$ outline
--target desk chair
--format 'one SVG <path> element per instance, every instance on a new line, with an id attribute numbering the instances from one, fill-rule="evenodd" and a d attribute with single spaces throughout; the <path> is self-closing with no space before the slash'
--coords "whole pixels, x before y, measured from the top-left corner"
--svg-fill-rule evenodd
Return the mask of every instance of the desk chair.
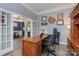
<path id="1" fill-rule="evenodd" d="M 60 32 L 57 32 L 54 39 L 55 39 L 55 44 L 59 44 Z"/>
<path id="2" fill-rule="evenodd" d="M 56 50 L 51 50 L 50 47 L 52 45 L 54 45 L 54 41 L 53 36 L 49 36 L 48 40 L 47 40 L 44 42 L 43 43 L 44 46 L 46 46 L 46 49 L 45 49 L 47 53 L 47 55 L 48 57 L 50 53 L 51 54 L 55 56 L 56 56 L 55 51 Z"/>
<path id="3" fill-rule="evenodd" d="M 57 41 L 55 40 L 56 38 L 57 32 L 57 28 L 54 28 L 53 31 L 54 40 Z M 55 42 L 54 41 L 54 43 L 55 43 Z"/>
<path id="4" fill-rule="evenodd" d="M 57 32 L 57 28 L 54 28 L 53 30 L 53 34 L 56 34 Z"/>
<path id="5" fill-rule="evenodd" d="M 43 43 L 47 42 L 50 36 L 49 34 L 46 38 L 44 38 L 42 42 L 43 42 L 42 45 L 42 52 L 45 52 L 46 51 L 46 47 L 48 47 Z"/>

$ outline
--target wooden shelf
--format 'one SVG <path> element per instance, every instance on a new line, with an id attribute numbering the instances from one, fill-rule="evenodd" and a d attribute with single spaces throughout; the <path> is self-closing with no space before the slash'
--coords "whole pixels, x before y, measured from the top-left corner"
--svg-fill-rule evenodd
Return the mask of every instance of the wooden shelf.
<path id="1" fill-rule="evenodd" d="M 71 53 L 74 51 L 78 54 L 76 55 L 79 55 L 79 3 L 74 10 L 72 12 L 70 16 L 71 16 L 71 22 L 74 22 L 72 23 L 71 24 L 71 31 L 72 35 L 71 33 L 71 38 L 69 38 L 68 43 L 68 49 L 69 47 L 68 52 Z"/>

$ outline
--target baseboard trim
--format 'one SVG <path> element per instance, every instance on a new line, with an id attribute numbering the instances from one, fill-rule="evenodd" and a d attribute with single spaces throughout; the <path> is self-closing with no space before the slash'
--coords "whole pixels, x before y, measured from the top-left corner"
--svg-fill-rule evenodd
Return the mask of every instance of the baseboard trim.
<path id="1" fill-rule="evenodd" d="M 67 45 L 67 43 L 63 42 L 58 43 L 60 44 Z"/>
<path id="2" fill-rule="evenodd" d="M 12 47 L 10 48 L 8 48 L 5 50 L 0 51 L 0 56 L 2 56 L 7 53 L 14 50 L 13 49 Z"/>

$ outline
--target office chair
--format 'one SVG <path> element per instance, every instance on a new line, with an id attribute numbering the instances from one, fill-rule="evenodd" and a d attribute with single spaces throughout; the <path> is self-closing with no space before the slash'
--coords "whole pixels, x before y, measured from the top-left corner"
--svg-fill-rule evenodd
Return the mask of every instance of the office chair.
<path id="1" fill-rule="evenodd" d="M 58 28 L 54 28 L 53 31 L 54 40 L 56 39 L 57 29 Z M 54 42 L 54 43 L 55 43 L 56 42 Z"/>
<path id="2" fill-rule="evenodd" d="M 54 40 L 52 35 L 50 36 L 49 36 L 48 40 L 47 40 L 44 42 L 43 43 L 44 46 L 46 46 L 46 49 L 45 49 L 47 53 L 47 55 L 48 57 L 50 53 L 51 54 L 55 56 L 56 56 L 55 51 L 56 50 L 51 50 L 50 47 L 52 45 L 54 45 Z"/>
<path id="3" fill-rule="evenodd" d="M 55 44 L 59 44 L 60 32 L 57 32 L 55 36 Z"/>
<path id="4" fill-rule="evenodd" d="M 48 42 L 48 40 L 50 36 L 49 34 L 47 37 L 42 40 L 43 44 L 42 42 L 42 52 L 46 52 L 46 47 L 48 47 L 44 44 L 47 40 Z"/>
<path id="5" fill-rule="evenodd" d="M 54 28 L 53 33 L 54 38 L 55 42 L 53 43 L 58 44 L 59 44 L 59 42 L 60 32 L 57 31 L 57 28 Z"/>
<path id="6" fill-rule="evenodd" d="M 54 28 L 53 31 L 53 35 L 56 35 L 57 31 L 57 28 Z"/>

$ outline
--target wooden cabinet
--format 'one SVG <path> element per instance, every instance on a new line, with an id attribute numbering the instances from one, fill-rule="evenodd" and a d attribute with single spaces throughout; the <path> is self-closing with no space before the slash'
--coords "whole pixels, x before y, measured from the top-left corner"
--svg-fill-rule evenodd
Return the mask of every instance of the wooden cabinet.
<path id="1" fill-rule="evenodd" d="M 71 56 L 72 52 L 75 52 L 77 56 L 78 54 L 79 56 L 79 4 L 77 4 L 77 5 L 73 11 L 72 11 L 70 15 L 71 19 L 71 34 L 69 38 L 68 39 L 68 52 Z"/>

